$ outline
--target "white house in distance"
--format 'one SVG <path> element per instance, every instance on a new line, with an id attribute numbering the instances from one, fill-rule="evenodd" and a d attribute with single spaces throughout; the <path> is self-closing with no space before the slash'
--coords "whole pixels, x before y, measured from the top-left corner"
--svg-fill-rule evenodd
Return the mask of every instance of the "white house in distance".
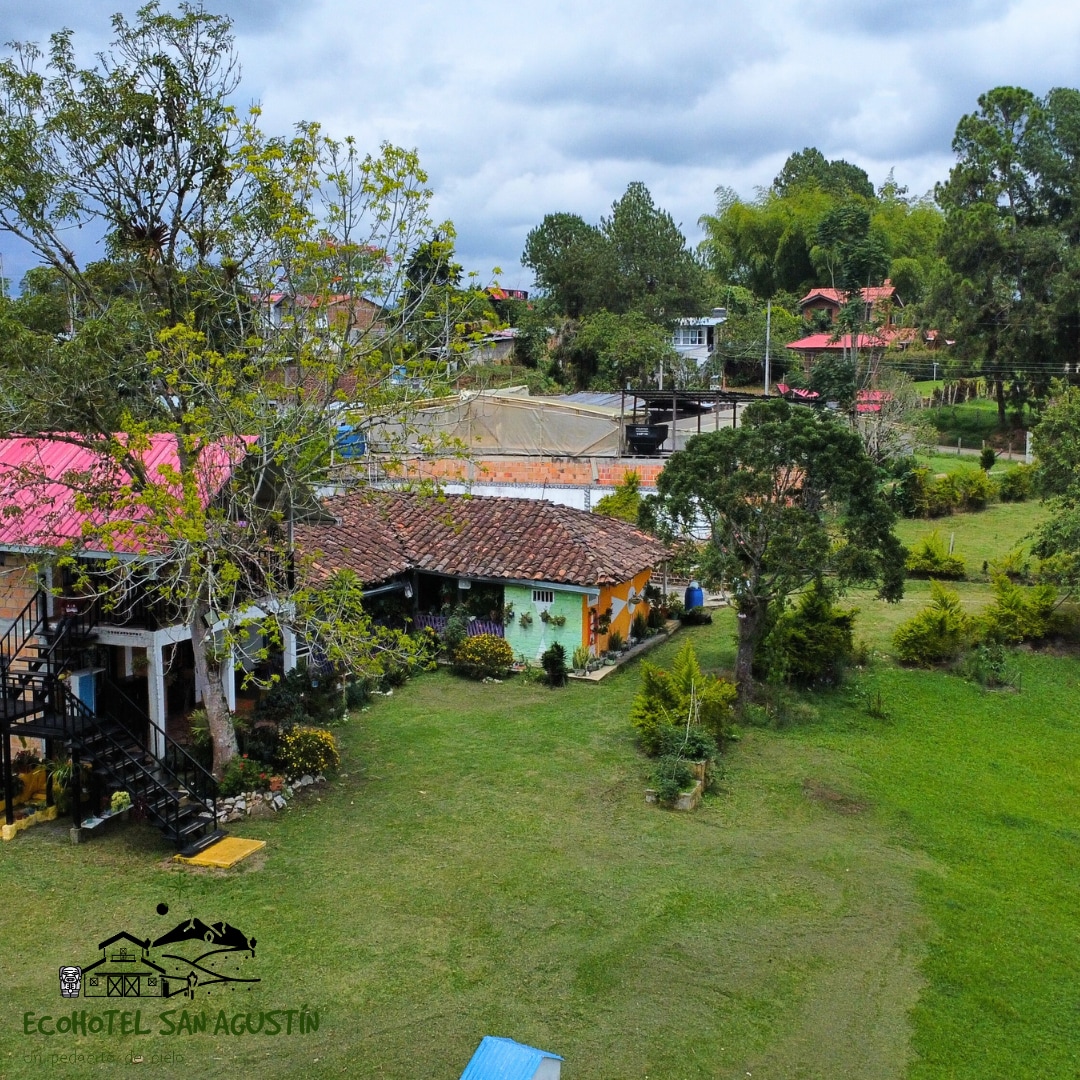
<path id="1" fill-rule="evenodd" d="M 672 337 L 672 345 L 681 356 L 692 359 L 699 368 L 711 357 L 715 347 L 715 328 L 725 322 L 727 314 L 726 309 L 717 307 L 712 309 L 709 315 L 683 318 L 677 320 Z"/>

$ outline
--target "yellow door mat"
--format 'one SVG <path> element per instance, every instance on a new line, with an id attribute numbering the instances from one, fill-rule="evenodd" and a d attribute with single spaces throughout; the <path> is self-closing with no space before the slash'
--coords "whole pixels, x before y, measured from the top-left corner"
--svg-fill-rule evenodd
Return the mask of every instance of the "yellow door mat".
<path id="1" fill-rule="evenodd" d="M 195 855 L 188 857 L 180 855 L 174 856 L 174 860 L 193 865 L 220 868 L 228 868 L 257 851 L 266 846 L 266 841 L 231 837 L 226 837 Z"/>

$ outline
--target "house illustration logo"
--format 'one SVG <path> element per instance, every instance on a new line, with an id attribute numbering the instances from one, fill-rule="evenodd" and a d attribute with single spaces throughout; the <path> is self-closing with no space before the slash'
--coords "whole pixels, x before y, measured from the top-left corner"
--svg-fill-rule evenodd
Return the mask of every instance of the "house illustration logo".
<path id="1" fill-rule="evenodd" d="M 168 998 L 183 994 L 193 1000 L 197 991 L 228 984 L 254 984 L 262 980 L 242 972 L 241 964 L 254 958 L 256 940 L 226 922 L 206 923 L 194 917 L 153 940 L 141 938 L 126 931 L 116 933 L 99 944 L 100 958 L 82 967 L 71 965 L 59 968 L 60 995 L 67 998 L 91 998 Z M 167 905 L 159 905 L 159 913 L 167 913 Z"/>

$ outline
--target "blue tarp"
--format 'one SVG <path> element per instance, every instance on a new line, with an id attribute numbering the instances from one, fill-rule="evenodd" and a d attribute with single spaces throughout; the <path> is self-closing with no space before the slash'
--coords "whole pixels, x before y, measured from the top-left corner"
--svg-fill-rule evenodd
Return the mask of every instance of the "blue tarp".
<path id="1" fill-rule="evenodd" d="M 537 1049 L 507 1038 L 485 1036 L 461 1076 L 460 1080 L 532 1080 L 541 1063 L 548 1058 L 563 1060 L 559 1055 Z"/>

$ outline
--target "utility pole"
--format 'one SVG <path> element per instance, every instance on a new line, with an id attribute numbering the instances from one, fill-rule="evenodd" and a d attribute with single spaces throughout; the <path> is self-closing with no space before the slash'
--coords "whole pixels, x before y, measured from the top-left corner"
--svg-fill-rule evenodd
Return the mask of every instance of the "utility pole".
<path id="1" fill-rule="evenodd" d="M 765 367 L 764 388 L 766 397 L 770 394 L 771 381 L 770 362 L 771 311 L 771 299 L 767 303 L 766 339 L 765 344 Z"/>

